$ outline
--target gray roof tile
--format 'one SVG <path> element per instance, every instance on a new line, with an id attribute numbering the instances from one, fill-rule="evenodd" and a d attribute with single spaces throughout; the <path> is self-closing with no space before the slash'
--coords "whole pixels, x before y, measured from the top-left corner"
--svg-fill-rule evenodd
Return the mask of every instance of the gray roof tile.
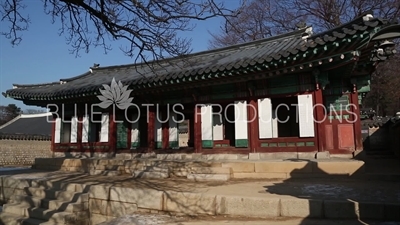
<path id="1" fill-rule="evenodd" d="M 52 120 L 51 114 L 39 114 L 37 115 L 21 115 L 17 117 L 8 123 L 7 123 L 0 127 L 0 133 L 4 135 L 6 134 L 11 135 L 11 134 L 16 135 L 14 134 L 23 135 L 42 135 L 49 136 L 51 135 L 52 123 L 47 122 Z"/>
<path id="2" fill-rule="evenodd" d="M 56 82 L 47 84 L 33 85 L 14 85 L 18 88 L 6 91 L 6 95 L 18 99 L 27 99 L 35 97 L 53 97 L 97 91 L 102 84 L 109 84 L 112 79 L 123 81 L 123 83 L 132 85 L 145 84 L 151 82 L 160 82 L 165 83 L 166 80 L 174 79 L 183 77 L 207 74 L 213 72 L 244 68 L 250 65 L 262 64 L 288 57 L 308 50 L 334 41 L 367 29 L 383 24 L 383 20 L 376 19 L 373 21 L 363 21 L 362 16 L 347 24 L 319 34 L 316 34 L 308 38 L 306 43 L 302 38 L 305 29 L 287 33 L 282 35 L 224 48 L 192 54 L 184 57 L 167 59 L 156 63 L 149 62 L 154 67 L 152 68 L 147 64 L 136 64 L 115 66 L 95 68 L 91 68 L 91 71 L 75 77 L 59 80 L 65 83 Z"/>

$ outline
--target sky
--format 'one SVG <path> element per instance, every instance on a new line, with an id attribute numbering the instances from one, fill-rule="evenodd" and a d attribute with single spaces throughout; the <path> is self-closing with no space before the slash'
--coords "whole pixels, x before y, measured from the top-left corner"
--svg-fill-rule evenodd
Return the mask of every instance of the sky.
<path id="1" fill-rule="evenodd" d="M 43 11 L 43 4 L 35 0 L 26 0 L 25 2 L 27 11 L 31 20 L 29 30 L 22 33 L 22 42 L 17 46 L 12 47 L 10 40 L 1 35 L 0 38 L 0 93 L 12 88 L 12 84 L 34 84 L 58 81 L 63 78 L 70 78 L 87 72 L 95 62 L 103 66 L 120 65 L 133 63 L 134 59 L 127 56 L 119 49 L 121 43 L 115 42 L 109 42 L 113 49 L 106 54 L 102 48 L 96 48 L 92 47 L 89 53 L 81 52 L 79 58 L 69 52 L 70 47 L 65 40 L 65 36 L 58 36 L 59 23 L 52 24 L 50 16 L 46 15 Z M 193 31 L 182 33 L 183 36 L 192 39 L 192 46 L 193 52 L 197 52 L 207 50 L 209 41 L 211 37 L 208 31 L 215 32 L 220 31 L 221 19 L 212 19 L 206 21 L 196 22 L 196 27 Z M 23 110 L 30 109 L 45 109 L 32 106 L 25 106 L 22 101 L 13 100 L 0 95 L 0 105 L 15 104 Z M 225 0 L 225 5 L 231 8 L 236 8 L 239 4 L 239 0 Z M 8 28 L 8 24 L 0 21 L 0 32 Z"/>

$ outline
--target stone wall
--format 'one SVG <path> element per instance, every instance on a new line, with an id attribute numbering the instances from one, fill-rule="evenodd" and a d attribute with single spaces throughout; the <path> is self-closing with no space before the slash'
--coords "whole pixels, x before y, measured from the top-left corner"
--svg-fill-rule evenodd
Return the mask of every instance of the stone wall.
<path id="1" fill-rule="evenodd" d="M 0 140 L 0 166 L 31 166 L 34 162 L 35 158 L 47 158 L 52 157 L 51 146 L 51 141 L 24 140 L 6 140 L 2 139 L 4 140 Z"/>
<path id="2" fill-rule="evenodd" d="M 318 199 L 301 199 L 287 196 L 275 195 L 237 195 L 230 193 L 209 192 L 206 188 L 193 192 L 177 186 L 173 187 L 159 183 L 153 187 L 144 181 L 143 185 L 121 186 L 109 183 L 89 184 L 75 183 L 66 181 L 62 182 L 42 180 L 38 182 L 32 182 L 32 180 L 18 179 L 11 177 L 0 176 L 0 201 L 6 202 L 13 196 L 20 195 L 24 196 L 26 187 L 43 188 L 56 187 L 62 191 L 85 192 L 88 202 L 91 224 L 97 224 L 114 219 L 121 216 L 137 213 L 167 214 L 176 215 L 203 215 L 231 217 L 268 218 L 275 218 L 279 220 L 292 217 L 303 218 L 330 219 L 339 219 L 344 220 L 348 219 L 398 221 L 400 218 L 398 212 L 400 207 L 400 203 L 395 203 L 352 201 L 341 199 L 334 200 Z"/>

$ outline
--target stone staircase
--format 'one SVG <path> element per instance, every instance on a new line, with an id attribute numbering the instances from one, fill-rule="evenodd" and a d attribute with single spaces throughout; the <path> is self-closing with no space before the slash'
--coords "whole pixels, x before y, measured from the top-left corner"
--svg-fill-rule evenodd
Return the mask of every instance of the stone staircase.
<path id="1" fill-rule="evenodd" d="M 29 187 L 25 187 L 23 191 L 17 193 L 11 197 L 7 204 L 3 205 L 3 210 L 0 214 L 0 224 L 9 225 L 80 225 L 88 225 L 90 220 L 88 206 L 89 194 L 81 188 L 78 188 L 79 185 L 71 184 L 65 187 L 48 187 L 38 184 Z"/>

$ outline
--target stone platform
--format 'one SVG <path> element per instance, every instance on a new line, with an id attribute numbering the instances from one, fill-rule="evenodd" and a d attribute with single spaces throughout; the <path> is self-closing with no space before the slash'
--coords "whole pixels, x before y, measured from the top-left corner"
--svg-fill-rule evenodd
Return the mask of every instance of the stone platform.
<path id="1" fill-rule="evenodd" d="M 120 216 L 138 213 L 167 214 L 178 215 L 208 215 L 234 217 L 263 218 L 297 218 L 342 219 L 358 219 L 362 221 L 372 219 L 390 221 L 400 221 L 400 190 L 398 189 L 400 182 L 388 181 L 377 182 L 365 179 L 354 179 L 333 177 L 321 178 L 273 180 L 266 179 L 258 180 L 233 179 L 228 181 L 208 181 L 200 182 L 184 178 L 156 179 L 138 179 L 130 175 L 110 176 L 92 175 L 77 172 L 26 170 L 8 171 L 8 175 L 0 176 L 1 200 L 9 202 L 15 198 L 11 196 L 31 194 L 24 191 L 33 189 L 42 190 L 46 193 L 55 189 L 62 195 L 73 192 L 86 193 L 88 200 L 88 207 L 91 225 L 114 219 Z M 0 214 L 0 221 L 6 219 L 12 221 L 13 215 L 8 212 Z"/>
<path id="2" fill-rule="evenodd" d="M 241 158 L 240 155 L 190 155 L 178 154 L 166 155 L 141 155 L 140 157 L 129 155 L 119 155 L 113 158 L 37 158 L 32 168 L 44 170 L 56 170 L 88 173 L 92 175 L 107 175 L 114 176 L 127 174 L 140 178 L 158 178 L 181 177 L 194 180 L 216 180 L 245 179 L 282 179 L 299 178 L 322 177 L 329 175 L 347 176 L 355 176 L 365 174 L 364 161 L 342 158 L 312 159 L 286 158 L 288 159 L 251 159 Z"/>

